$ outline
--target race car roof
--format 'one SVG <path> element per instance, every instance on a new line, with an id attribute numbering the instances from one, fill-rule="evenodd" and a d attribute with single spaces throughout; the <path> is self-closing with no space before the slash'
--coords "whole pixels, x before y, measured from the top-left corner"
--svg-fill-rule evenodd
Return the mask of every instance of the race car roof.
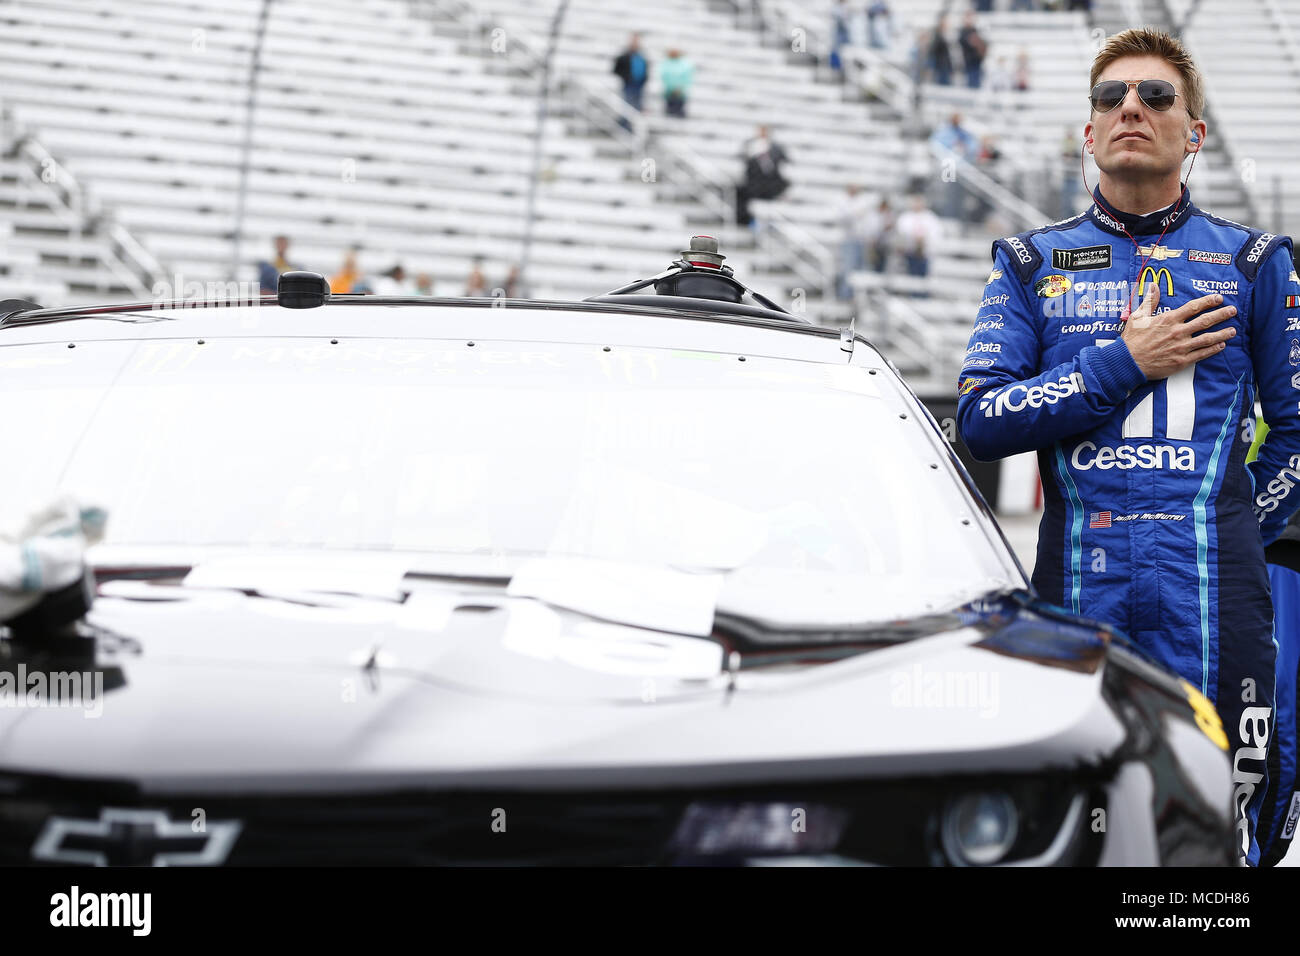
<path id="1" fill-rule="evenodd" d="M 20 312 L 0 319 L 0 347 L 44 343 L 67 343 L 116 340 L 293 337 L 330 340 L 339 338 L 448 339 L 537 342 L 582 342 L 610 345 L 688 348 L 845 364 L 852 351 L 844 348 L 839 330 L 817 326 L 788 315 L 745 306 L 741 312 L 717 308 L 727 304 L 676 297 L 671 308 L 644 302 L 559 302 L 515 299 L 348 296 L 332 297 L 322 308 L 285 309 L 270 295 L 251 302 L 222 301 L 143 303 Z"/>

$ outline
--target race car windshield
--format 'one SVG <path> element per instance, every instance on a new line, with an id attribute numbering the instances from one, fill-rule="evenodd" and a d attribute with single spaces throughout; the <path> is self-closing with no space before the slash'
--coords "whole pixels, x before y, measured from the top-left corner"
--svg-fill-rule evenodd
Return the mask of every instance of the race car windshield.
<path id="1" fill-rule="evenodd" d="M 25 414 L 9 427 L 11 453 L 2 506 L 10 527 L 16 510 L 64 489 L 108 508 L 107 545 L 569 555 L 727 574 L 722 600 L 736 612 L 767 621 L 877 621 L 950 608 L 992 589 L 1018 586 L 1006 556 L 969 517 L 970 503 L 889 382 L 862 369 L 703 352 L 571 345 L 365 341 L 304 345 L 292 339 L 224 339 L 195 344 L 113 342 L 93 345 L 102 363 L 68 361 L 4 368 L 0 389 Z"/>

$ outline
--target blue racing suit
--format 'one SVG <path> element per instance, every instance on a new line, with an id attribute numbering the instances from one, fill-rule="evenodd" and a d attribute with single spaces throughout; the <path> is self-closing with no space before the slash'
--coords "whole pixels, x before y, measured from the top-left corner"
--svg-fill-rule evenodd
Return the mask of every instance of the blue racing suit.
<path id="1" fill-rule="evenodd" d="M 1300 816 L 1300 783 L 1297 779 L 1297 747 L 1300 730 L 1297 708 L 1297 680 L 1300 669 L 1300 515 L 1298 511 L 1281 535 L 1265 551 L 1274 609 L 1274 634 L 1277 647 L 1276 706 L 1275 732 L 1268 759 L 1268 795 L 1261 811 L 1258 824 L 1258 839 L 1261 849 L 1261 865 L 1274 865 L 1285 857 L 1292 843 Z"/>
<path id="2" fill-rule="evenodd" d="M 1239 846 L 1249 864 L 1260 861 L 1255 829 L 1267 785 L 1267 752 L 1273 718 L 1275 650 L 1264 545 L 1277 537 L 1300 502 L 1300 287 L 1293 269 L 1290 240 L 1211 216 L 1194 206 L 1189 193 L 1168 208 L 1145 215 L 1122 214 L 1097 192 L 1086 214 L 993 243 L 994 262 L 959 378 L 958 418 L 961 435 L 975 458 L 987 460 L 1036 449 L 1045 498 L 1033 582 L 1042 597 L 1117 628 L 1215 702 L 1229 737 Z M 1159 313 L 1216 291 L 1239 312 L 1218 327 L 1237 329 L 1223 350 L 1164 380 L 1147 381 L 1120 337 L 1124 322 L 1153 282 L 1160 285 Z M 1254 463 L 1244 464 L 1254 433 L 1256 396 L 1271 427 Z"/>

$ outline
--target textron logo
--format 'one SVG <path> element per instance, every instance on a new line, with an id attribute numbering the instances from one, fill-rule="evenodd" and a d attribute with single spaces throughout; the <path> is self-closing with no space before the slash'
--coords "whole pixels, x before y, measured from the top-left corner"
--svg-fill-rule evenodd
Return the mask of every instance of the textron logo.
<path id="1" fill-rule="evenodd" d="M 1071 456 L 1071 464 L 1075 469 L 1083 471 L 1095 469 L 1099 470 L 1164 469 L 1187 471 L 1195 471 L 1195 450 L 1188 446 L 1159 445 L 1143 444 L 1139 445 L 1099 446 L 1089 440 L 1075 447 Z"/>
<path id="2" fill-rule="evenodd" d="M 1166 295 L 1173 295 L 1173 284 L 1171 275 L 1167 267 L 1162 267 L 1157 271 L 1152 266 L 1148 266 L 1143 269 L 1139 279 L 1137 293 L 1140 298 L 1145 294 L 1145 285 L 1149 277 L 1158 287 L 1162 276 L 1164 280 Z"/>
<path id="3" fill-rule="evenodd" d="M 981 401 L 980 406 L 986 417 L 1000 417 L 1006 412 L 1021 412 L 1025 407 L 1038 408 L 1044 405 L 1053 405 L 1062 399 L 1086 391 L 1081 371 L 1073 373 L 1054 382 L 1049 381 L 1040 386 L 1012 385 L 996 391 Z"/>

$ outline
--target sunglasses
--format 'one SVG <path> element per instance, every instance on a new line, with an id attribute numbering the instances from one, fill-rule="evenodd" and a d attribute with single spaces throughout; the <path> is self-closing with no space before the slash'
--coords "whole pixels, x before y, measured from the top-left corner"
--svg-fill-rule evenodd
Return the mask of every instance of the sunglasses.
<path id="1" fill-rule="evenodd" d="M 1113 80 L 1100 82 L 1092 90 L 1089 97 L 1092 108 L 1099 113 L 1109 112 L 1121 104 L 1127 95 L 1129 89 L 1136 86 L 1139 98 L 1150 108 L 1159 111 L 1167 111 L 1173 107 L 1178 94 L 1170 82 L 1158 79 L 1146 79 L 1139 81 L 1129 81 Z"/>

